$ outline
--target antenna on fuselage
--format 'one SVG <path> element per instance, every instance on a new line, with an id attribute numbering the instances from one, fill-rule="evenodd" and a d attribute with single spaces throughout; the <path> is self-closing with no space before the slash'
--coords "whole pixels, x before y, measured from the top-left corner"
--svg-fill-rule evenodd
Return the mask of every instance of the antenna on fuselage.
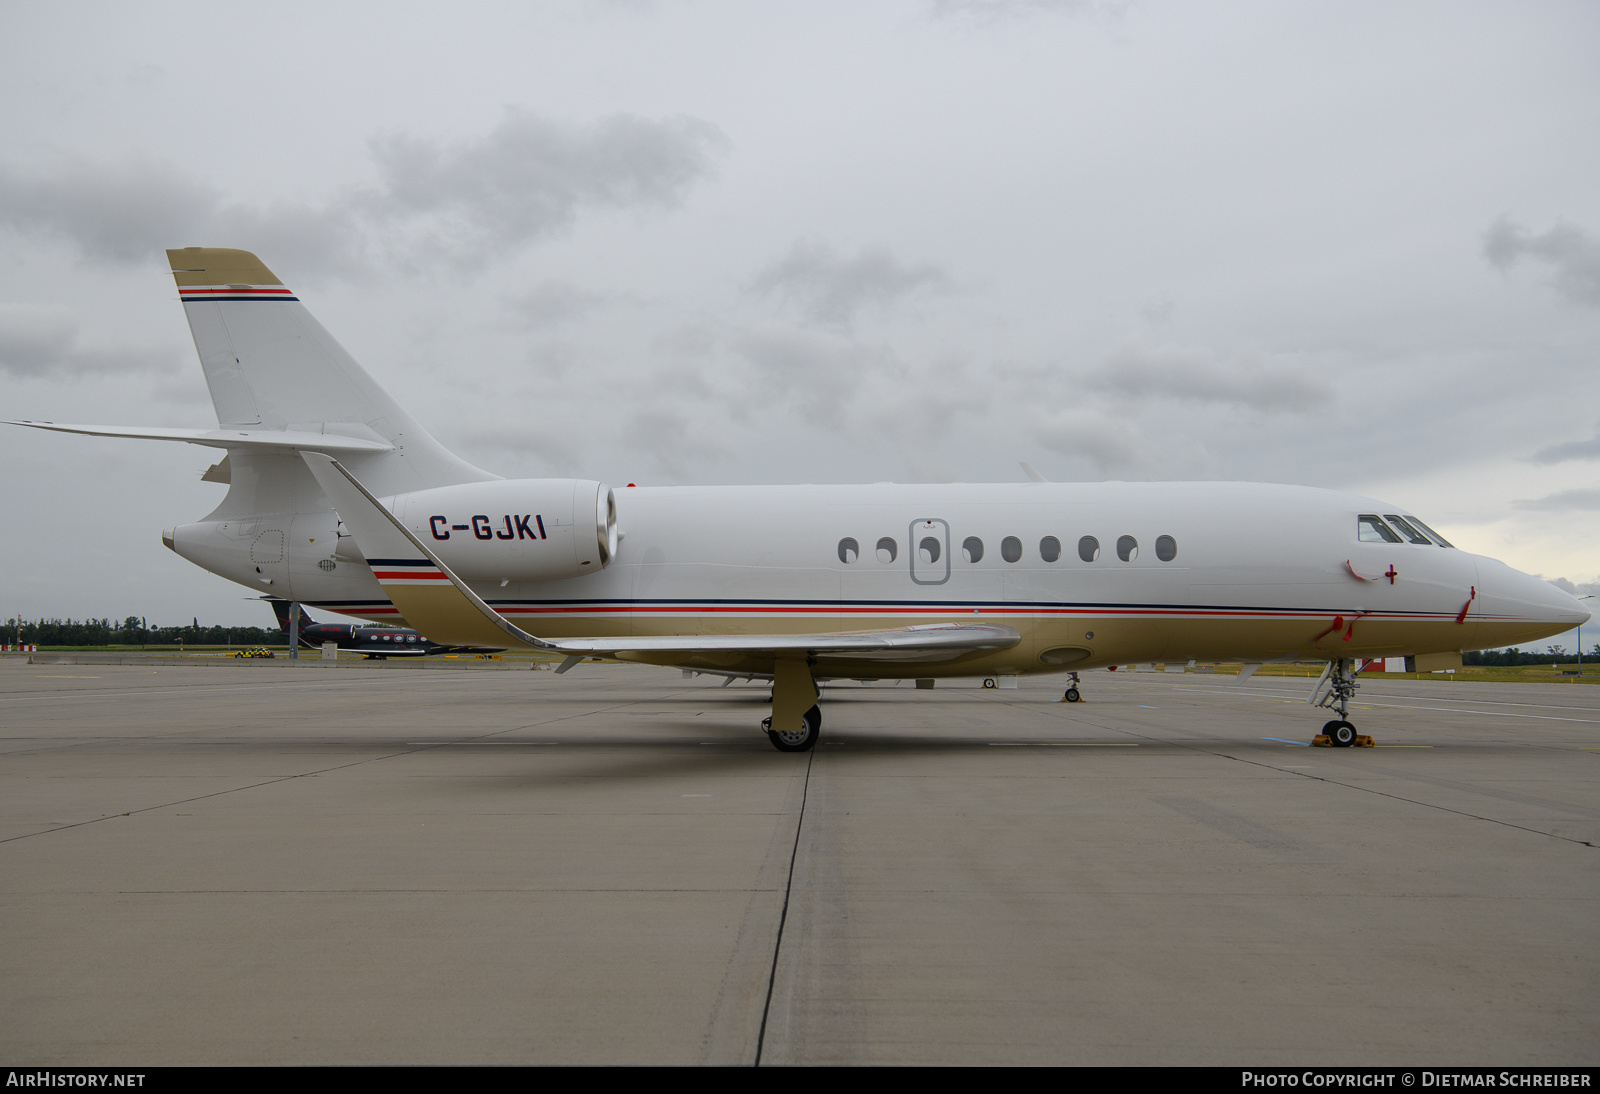
<path id="1" fill-rule="evenodd" d="M 1028 462 L 1024 461 L 1019 461 L 1019 465 L 1024 472 L 1030 482 L 1044 483 L 1050 481 Z"/>

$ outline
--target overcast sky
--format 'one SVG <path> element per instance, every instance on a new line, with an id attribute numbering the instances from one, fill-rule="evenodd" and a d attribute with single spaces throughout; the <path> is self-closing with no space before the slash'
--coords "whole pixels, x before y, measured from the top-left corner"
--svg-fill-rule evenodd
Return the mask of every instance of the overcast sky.
<path id="1" fill-rule="evenodd" d="M 111 424 L 210 426 L 215 420 L 162 249 L 221 245 L 255 251 L 365 366 L 442 441 L 479 465 L 507 476 L 574 475 L 645 484 L 1020 480 L 1023 459 L 1054 480 L 1239 478 L 1369 492 L 1417 513 L 1461 546 L 1579 586 L 1600 582 L 1600 8 L 1591 3 L 1224 4 L 1050 2 L 433 4 L 178 5 L 0 3 L 0 415 Z M 160 546 L 160 529 L 205 515 L 226 488 L 198 481 L 217 453 L 191 446 L 80 438 L 0 427 L 5 616 L 147 616 L 154 622 L 269 623 L 249 591 L 201 571 Z"/>

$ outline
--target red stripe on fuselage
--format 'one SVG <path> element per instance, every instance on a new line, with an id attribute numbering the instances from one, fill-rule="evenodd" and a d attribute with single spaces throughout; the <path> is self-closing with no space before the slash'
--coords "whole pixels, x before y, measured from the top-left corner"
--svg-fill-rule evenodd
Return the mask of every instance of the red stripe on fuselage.
<path id="1" fill-rule="evenodd" d="M 191 296 L 218 295 L 255 295 L 259 294 L 278 295 L 293 295 L 292 290 L 285 288 L 246 288 L 234 289 L 223 287 L 198 289 L 179 289 L 180 297 Z"/>

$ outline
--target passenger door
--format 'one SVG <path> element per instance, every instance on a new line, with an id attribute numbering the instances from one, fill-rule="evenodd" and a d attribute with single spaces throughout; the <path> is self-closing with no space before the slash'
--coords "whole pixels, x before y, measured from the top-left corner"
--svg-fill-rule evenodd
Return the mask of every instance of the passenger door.
<path id="1" fill-rule="evenodd" d="M 909 529 L 908 548 L 912 581 L 922 585 L 938 585 L 949 581 L 951 570 L 948 523 L 943 520 L 932 518 L 912 522 Z"/>

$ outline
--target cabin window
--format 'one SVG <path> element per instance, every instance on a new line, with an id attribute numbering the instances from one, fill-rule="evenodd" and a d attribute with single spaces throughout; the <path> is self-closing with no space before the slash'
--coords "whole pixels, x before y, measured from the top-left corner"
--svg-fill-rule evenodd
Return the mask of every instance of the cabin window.
<path id="1" fill-rule="evenodd" d="M 859 544 L 857 540 L 849 537 L 839 540 L 838 549 L 838 557 L 842 563 L 851 564 L 855 562 L 859 556 Z"/>
<path id="2" fill-rule="evenodd" d="M 1155 542 L 1156 555 L 1160 561 L 1169 562 L 1175 559 L 1177 552 L 1177 546 L 1174 538 L 1169 535 L 1161 535 Z"/>
<path id="3" fill-rule="evenodd" d="M 974 537 L 967 537 L 963 542 L 962 549 L 964 558 L 969 564 L 980 562 L 984 554 L 984 546 L 981 539 Z"/>
<path id="4" fill-rule="evenodd" d="M 1022 553 L 1022 546 L 1020 540 L 1012 535 L 1003 539 L 1001 545 L 1001 557 L 1008 563 L 1014 563 L 1020 560 Z"/>
<path id="5" fill-rule="evenodd" d="M 1407 519 L 1410 523 L 1423 532 L 1432 537 L 1433 541 L 1443 548 L 1450 548 L 1453 546 L 1436 532 L 1417 518 L 1410 515 Z"/>
<path id="6" fill-rule="evenodd" d="M 1400 543 L 1401 539 L 1384 521 L 1374 514 L 1363 514 L 1358 517 L 1358 537 L 1361 542 L 1377 542 Z"/>
<path id="7" fill-rule="evenodd" d="M 1054 563 L 1059 559 L 1061 552 L 1060 540 L 1053 536 L 1048 536 L 1041 539 L 1039 547 L 1041 558 L 1046 562 Z"/>
<path id="8" fill-rule="evenodd" d="M 1431 545 L 1431 540 L 1415 528 L 1399 515 L 1393 514 L 1384 514 L 1385 518 L 1392 526 L 1405 536 L 1408 541 L 1414 544 Z"/>
<path id="9" fill-rule="evenodd" d="M 932 564 L 939 561 L 941 554 L 941 548 L 939 538 L 929 536 L 923 538 L 918 545 L 919 554 L 922 562 L 926 564 Z"/>
<path id="10" fill-rule="evenodd" d="M 1117 555 L 1123 562 L 1131 562 L 1137 558 L 1138 550 L 1137 540 L 1131 536 L 1126 535 L 1119 537 L 1117 543 Z"/>
<path id="11" fill-rule="evenodd" d="M 1100 546 L 1098 540 L 1092 536 L 1083 536 L 1078 543 L 1078 555 L 1083 562 L 1095 562 L 1100 554 Z"/>
<path id="12" fill-rule="evenodd" d="M 883 537 L 876 543 L 876 555 L 879 562 L 884 564 L 893 563 L 896 559 L 898 554 L 896 541 L 889 537 Z"/>

